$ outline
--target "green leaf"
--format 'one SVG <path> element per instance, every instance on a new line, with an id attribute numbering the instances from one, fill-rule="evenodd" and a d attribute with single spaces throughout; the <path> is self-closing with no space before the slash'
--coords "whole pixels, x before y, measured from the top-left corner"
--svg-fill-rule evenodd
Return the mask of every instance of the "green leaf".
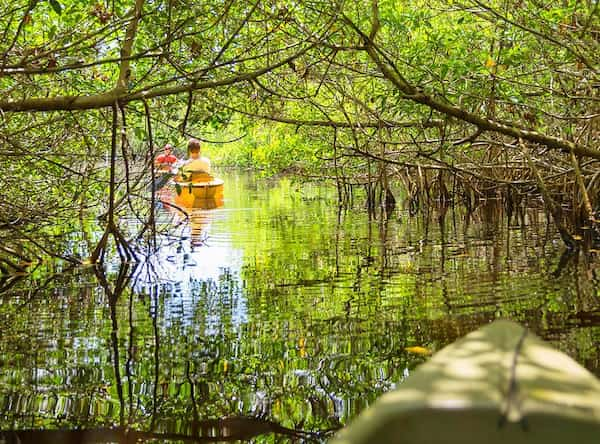
<path id="1" fill-rule="evenodd" d="M 139 127 L 135 127 L 134 129 L 134 133 L 136 137 L 140 140 L 145 140 L 146 138 L 146 131 L 142 128 Z"/>
<path id="2" fill-rule="evenodd" d="M 385 109 L 387 100 L 388 95 L 387 97 L 387 95 L 383 95 L 382 97 L 381 95 L 381 108 L 384 109 Z"/>
<path id="3" fill-rule="evenodd" d="M 440 68 L 440 78 L 443 80 L 446 76 L 449 70 L 449 68 L 448 64 L 442 64 Z"/>
<path id="4" fill-rule="evenodd" d="M 58 1 L 56 0 L 48 0 L 51 6 L 55 12 L 59 15 L 62 13 L 62 7 Z"/>

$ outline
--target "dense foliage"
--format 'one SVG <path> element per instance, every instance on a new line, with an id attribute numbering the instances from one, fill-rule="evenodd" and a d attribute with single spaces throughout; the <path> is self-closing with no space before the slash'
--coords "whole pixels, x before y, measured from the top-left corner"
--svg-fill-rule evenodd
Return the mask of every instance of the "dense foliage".
<path id="1" fill-rule="evenodd" d="M 580 238 L 594 238 L 599 201 L 600 178 L 598 174 L 600 17 L 598 2 L 574 0 L 550 2 L 515 0 L 491 1 L 385 0 L 365 2 L 268 0 L 240 1 L 135 0 L 91 3 L 73 0 L 0 1 L 0 112 L 0 166 L 5 172 L 0 179 L 0 233 L 7 239 L 0 254 L 3 270 L 16 269 L 36 255 L 51 253 L 76 262 L 86 258 L 68 256 L 52 240 L 65 231 L 57 228 L 58 217 L 82 215 L 87 208 L 106 203 L 106 232 L 91 257 L 98 261 L 111 234 L 124 257 L 132 257 L 117 223 L 119 209 L 128 204 L 143 218 L 153 221 L 142 199 L 149 198 L 155 147 L 168 141 L 181 147 L 190 134 L 208 142 L 236 141 L 235 150 L 220 143 L 210 149 L 218 159 L 329 178 L 337 183 L 340 200 L 347 202 L 355 187 L 365 188 L 371 212 L 381 203 L 391 209 L 395 200 L 390 183 L 402 182 L 413 206 L 423 208 L 435 201 L 461 200 L 472 208 L 480 198 L 502 197 L 509 212 L 521 204 L 523 195 L 539 191 L 568 248 L 577 248 Z"/>

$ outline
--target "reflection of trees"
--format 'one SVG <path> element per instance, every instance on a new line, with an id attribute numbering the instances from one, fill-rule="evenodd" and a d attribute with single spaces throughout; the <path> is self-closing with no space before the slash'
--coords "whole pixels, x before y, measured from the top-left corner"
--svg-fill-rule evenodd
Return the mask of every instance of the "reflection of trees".
<path id="1" fill-rule="evenodd" d="M 121 377 L 118 338 L 118 326 L 116 310 L 116 304 L 125 289 L 129 279 L 129 267 L 127 263 L 121 263 L 118 274 L 113 286 L 109 283 L 103 270 L 101 267 L 94 267 L 95 274 L 100 284 L 106 293 L 108 299 L 110 310 L 111 329 L 110 340 L 113 362 L 115 383 L 119 401 L 120 425 L 123 425 L 124 421 L 125 406 L 123 393 L 123 389 Z"/>
<path id="2" fill-rule="evenodd" d="M 9 392 L 2 392 L 5 423 L 14 428 L 31 428 L 31 424 L 72 429 L 74 424 L 91 432 L 115 425 L 114 436 L 129 430 L 128 438 L 202 441 L 207 435 L 249 440 L 258 433 L 276 433 L 301 437 L 318 440 L 359 412 L 377 396 L 393 387 L 423 358 L 406 354 L 405 346 L 428 345 L 438 348 L 502 313 L 528 322 L 533 331 L 555 338 L 570 334 L 572 351 L 585 350 L 598 339 L 597 328 L 587 336 L 572 333 L 579 325 L 599 325 L 589 287 L 582 286 L 571 300 L 555 298 L 550 290 L 531 295 L 527 275 L 518 271 L 528 259 L 530 242 L 545 243 L 545 224 L 531 224 L 527 231 L 493 224 L 479 232 L 479 220 L 465 231 L 466 215 L 452 212 L 402 221 L 368 221 L 369 227 L 343 213 L 337 223 L 301 227 L 282 210 L 275 222 L 269 221 L 267 229 L 278 255 L 259 252 L 247 261 L 241 276 L 223 271 L 220 280 L 192 280 L 186 296 L 173 287 L 148 286 L 144 296 L 133 293 L 126 264 L 113 272 L 96 269 L 96 280 L 105 291 L 95 294 L 96 283 L 82 277 L 70 291 L 50 288 L 29 299 L 25 295 L 0 307 L 3 324 L 24 332 L 18 339 L 0 343 L 0 351 L 11 368 L 22 368 L 1 377 Z M 502 298 L 485 298 L 468 292 L 469 277 L 501 286 Z M 247 300 L 247 319 L 236 320 L 235 303 L 242 294 Z M 42 435 L 24 431 L 18 439 L 42 439 Z M 573 279 L 575 270 L 569 265 L 559 279 Z M 485 236 L 492 228 L 498 231 L 498 241 Z M 38 318 L 35 313 L 56 313 L 52 319 Z M 49 337 L 57 342 L 54 348 L 43 348 Z M 539 264 L 538 269 L 553 269 L 555 264 Z M 336 237 L 321 227 L 336 227 Z M 249 235 L 261 238 L 264 234 L 257 229 Z M 150 281 L 151 273 L 134 275 Z M 487 217 L 475 211 L 470 218 Z M 284 244 L 286 238 L 303 240 Z M 597 354 L 588 351 L 592 363 Z M 306 216 L 316 220 L 318 213 Z"/>
<path id="3" fill-rule="evenodd" d="M 53 273 L 46 277 L 43 282 L 37 283 L 35 285 L 28 294 L 28 301 L 23 302 L 26 304 L 40 294 L 48 290 L 51 285 L 64 278 L 65 274 L 70 275 L 70 272 L 75 269 L 75 265 L 71 264 L 64 269 Z M 27 275 L 23 270 L 18 274 L 12 274 L 0 275 L 0 295 L 7 293 L 17 284 L 25 279 Z M 29 271 L 31 272 L 35 271 L 39 266 Z"/>
<path id="4" fill-rule="evenodd" d="M 502 204 L 489 203 L 466 213 L 455 207 L 408 219 L 408 223 L 385 220 L 363 222 L 340 213 L 337 221 L 320 225 L 336 227 L 334 235 L 320 237 L 319 229 L 315 230 L 312 243 L 308 234 L 295 234 L 299 238 L 307 239 L 297 251 L 293 242 L 276 249 L 279 255 L 265 260 L 266 253 L 257 252 L 255 264 L 247 264 L 242 277 L 249 282 L 249 303 L 251 307 L 271 306 L 277 311 L 313 322 L 338 321 L 340 325 L 355 325 L 354 336 L 363 338 L 369 332 L 392 332 L 408 323 L 412 325 L 403 337 L 397 337 L 397 342 L 409 340 L 417 344 L 446 344 L 458 336 L 499 316 L 531 321 L 542 336 L 549 326 L 542 320 L 557 319 L 552 325 L 559 329 L 565 328 L 556 312 L 567 308 L 553 308 L 549 301 L 555 296 L 562 297 L 555 284 L 548 280 L 532 283 L 530 274 L 544 275 L 555 267 L 551 259 L 554 247 L 549 236 L 547 220 L 536 210 L 519 208 L 517 217 L 507 220 Z M 272 242 L 286 243 L 286 237 L 277 235 L 287 230 L 285 218 L 281 218 L 275 227 L 270 226 Z M 585 280 L 577 276 L 576 292 L 584 299 L 593 297 L 594 291 L 583 287 Z M 331 341 L 346 345 L 346 337 L 333 330 Z M 545 250 L 551 254 L 544 258 L 531 255 L 534 250 Z M 379 227 L 379 244 L 374 239 L 373 224 Z M 373 369 L 382 367 L 380 361 L 370 361 Z M 391 351 L 390 355 L 403 355 L 400 347 Z M 359 354 L 347 360 L 366 359 Z M 541 283 L 544 288 L 531 288 Z M 329 331 L 321 327 L 324 336 Z"/>
<path id="5" fill-rule="evenodd" d="M 111 318 L 110 347 L 114 371 L 114 383 L 119 403 L 119 421 L 121 425 L 138 424 L 144 411 L 152 413 L 149 425 L 141 428 L 151 432 L 131 432 L 129 436 L 144 439 L 188 439 L 201 442 L 213 441 L 220 437 L 226 440 L 245 439 L 264 433 L 273 433 L 308 438 L 312 435 L 318 436 L 319 432 L 303 432 L 301 423 L 286 427 L 266 418 L 274 414 L 271 409 L 258 408 L 252 393 L 245 390 L 244 366 L 239 363 L 246 360 L 245 353 L 238 356 L 237 345 L 231 341 L 235 329 L 230 311 L 237 284 L 231 274 L 225 273 L 219 285 L 199 283 L 194 288 L 201 293 L 198 297 L 191 322 L 181 322 L 175 319 L 166 320 L 158 292 L 153 294 L 149 323 L 131 322 L 140 315 L 139 308 L 132 304 L 133 294 L 125 292 L 129 270 L 124 264 L 111 284 L 100 269 L 96 269 L 98 279 L 108 296 Z M 127 349 L 124 380 L 121 371 L 120 349 Z M 128 318 L 129 332 L 119 331 L 119 323 Z M 240 400 L 250 400 L 247 406 L 238 407 Z M 142 390 L 153 379 L 152 390 Z M 122 294 L 129 294 L 129 299 L 119 301 Z M 314 430 L 314 425 L 309 423 L 306 430 Z M 206 418 L 226 418 L 213 421 Z M 241 416 L 231 419 L 232 414 Z M 267 357 L 268 362 L 276 359 Z"/>

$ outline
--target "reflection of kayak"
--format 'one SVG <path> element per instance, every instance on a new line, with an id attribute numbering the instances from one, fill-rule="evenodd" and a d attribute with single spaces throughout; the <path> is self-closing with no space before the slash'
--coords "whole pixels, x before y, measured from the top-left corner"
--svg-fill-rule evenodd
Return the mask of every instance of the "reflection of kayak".
<path id="1" fill-rule="evenodd" d="M 217 178 L 209 178 L 211 180 L 194 182 L 174 181 L 175 192 L 174 199 L 175 203 L 180 206 L 190 208 L 202 208 L 207 209 L 219 207 L 223 205 L 223 195 L 224 181 Z"/>
<path id="2" fill-rule="evenodd" d="M 570 358 L 542 341 L 517 324 L 507 321 L 497 321 L 468 335 L 442 350 L 418 368 L 395 390 L 384 395 L 339 434 L 334 444 L 392 443 L 405 444 L 430 443 L 473 444 L 528 443 L 600 443 L 600 381 Z"/>

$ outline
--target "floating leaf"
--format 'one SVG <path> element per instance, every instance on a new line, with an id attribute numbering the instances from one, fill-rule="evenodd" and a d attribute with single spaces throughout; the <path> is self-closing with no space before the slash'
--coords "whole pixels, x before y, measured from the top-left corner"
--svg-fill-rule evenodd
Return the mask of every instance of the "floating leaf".
<path id="1" fill-rule="evenodd" d="M 421 355 L 423 356 L 427 356 L 432 354 L 432 351 L 424 347 L 420 346 L 414 346 L 410 347 L 405 347 L 405 351 L 409 352 L 410 353 Z"/>

